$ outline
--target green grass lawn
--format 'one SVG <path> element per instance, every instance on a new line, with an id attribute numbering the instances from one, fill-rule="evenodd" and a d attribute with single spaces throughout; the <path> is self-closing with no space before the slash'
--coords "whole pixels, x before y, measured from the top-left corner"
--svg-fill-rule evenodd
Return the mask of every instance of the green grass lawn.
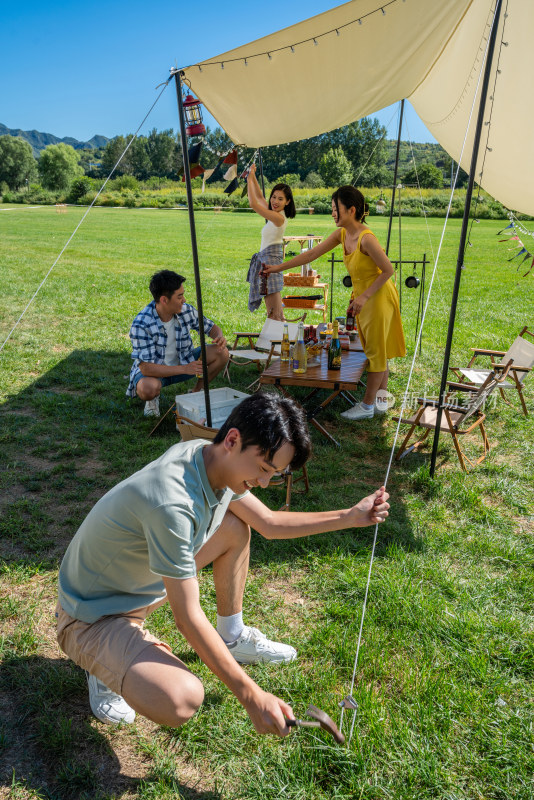
<path id="1" fill-rule="evenodd" d="M 163 729 L 139 717 L 133 726 L 112 730 L 91 717 L 83 673 L 61 654 L 54 639 L 55 587 L 59 562 L 78 525 L 98 498 L 113 485 L 159 455 L 178 439 L 169 418 L 150 439 L 151 423 L 142 417 L 142 404 L 124 397 L 131 360 L 128 332 L 132 318 L 149 300 L 147 283 L 152 272 L 168 267 L 188 276 L 186 299 L 195 302 L 187 213 L 183 211 L 93 209 L 0 354 L 1 519 L 0 662 L 0 798 L 135 798 L 344 800 L 529 799 L 534 796 L 533 701 L 533 381 L 525 385 L 530 417 L 522 417 L 516 396 L 509 407 L 500 400 L 488 410 L 488 436 L 494 447 L 485 462 L 467 475 L 461 472 L 451 442 L 442 437 L 435 480 L 428 478 L 428 450 L 392 466 L 388 486 L 393 502 L 389 520 L 380 528 L 354 693 L 359 707 L 351 747 L 338 747 L 323 733 L 300 730 L 284 740 L 256 735 L 243 709 L 176 632 L 169 610 L 161 609 L 150 618 L 149 629 L 164 637 L 206 686 L 206 702 L 195 718 L 181 730 Z M 299 661 L 285 667 L 247 667 L 260 686 L 289 700 L 300 717 L 312 701 L 339 722 L 339 703 L 350 687 L 373 531 L 361 529 L 272 544 L 253 533 L 251 569 L 245 597 L 245 621 L 298 648 Z M 522 279 L 496 233 L 505 223 L 487 221 L 474 226 L 466 254 L 451 365 L 465 365 L 472 346 L 506 348 L 526 323 L 532 330 L 532 276 Z M 342 446 L 336 450 L 314 430 L 310 493 L 293 495 L 294 511 L 349 506 L 384 481 L 396 425 L 383 417 L 357 424 L 342 420 L 340 399 L 322 417 Z M 255 215 L 204 212 L 196 215 L 205 313 L 221 325 L 229 341 L 234 331 L 259 329 L 264 315 L 247 312 L 246 263 L 259 244 L 261 223 Z M 23 208 L 0 207 L 1 345 L 83 214 L 83 209 Z M 414 394 L 435 393 L 438 389 L 461 221 L 453 219 L 447 229 L 411 389 Z M 402 223 L 402 257 L 432 259 L 440 241 L 442 220 L 406 219 Z M 413 353 L 418 293 L 403 289 L 402 307 L 409 357 L 394 364 L 389 388 L 398 399 L 404 390 Z M 290 221 L 287 234 L 331 232 L 331 218 L 314 215 Z M 345 313 L 349 291 L 342 286 L 343 265 L 335 265 L 333 315 Z M 203 607 L 214 622 L 215 598 L 209 569 L 200 576 Z M 243 390 L 257 376 L 255 367 L 231 368 L 232 385 Z M 281 490 L 272 488 L 260 495 L 271 508 L 282 503 Z M 373 217 L 371 226 L 384 244 L 387 220 Z M 317 262 L 323 278 L 330 282 L 330 265 L 326 257 Z M 398 255 L 398 222 L 394 224 L 390 257 Z M 172 403 L 173 390 L 164 390 L 163 408 Z M 316 311 L 306 321 L 321 321 Z"/>

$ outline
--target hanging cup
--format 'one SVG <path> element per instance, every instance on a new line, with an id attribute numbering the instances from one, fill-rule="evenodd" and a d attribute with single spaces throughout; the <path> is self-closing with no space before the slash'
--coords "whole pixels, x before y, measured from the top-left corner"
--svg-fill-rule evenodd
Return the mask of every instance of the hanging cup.
<path id="1" fill-rule="evenodd" d="M 420 286 L 420 279 L 414 274 L 409 276 L 408 276 L 405 281 L 405 285 L 407 288 L 414 289 Z"/>

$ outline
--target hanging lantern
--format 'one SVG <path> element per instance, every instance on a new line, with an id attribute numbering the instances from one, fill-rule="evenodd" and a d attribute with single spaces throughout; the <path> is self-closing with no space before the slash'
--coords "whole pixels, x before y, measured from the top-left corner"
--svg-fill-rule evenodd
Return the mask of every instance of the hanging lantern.
<path id="1" fill-rule="evenodd" d="M 382 194 L 380 198 L 377 202 L 376 205 L 376 211 L 378 214 L 382 214 L 385 212 L 386 206 L 385 200 L 384 200 Z"/>
<path id="2" fill-rule="evenodd" d="M 189 136 L 202 136 L 206 134 L 206 129 L 202 121 L 202 114 L 200 108 L 201 102 L 190 94 L 188 94 L 183 101 L 183 105 L 186 119 L 186 134 Z"/>

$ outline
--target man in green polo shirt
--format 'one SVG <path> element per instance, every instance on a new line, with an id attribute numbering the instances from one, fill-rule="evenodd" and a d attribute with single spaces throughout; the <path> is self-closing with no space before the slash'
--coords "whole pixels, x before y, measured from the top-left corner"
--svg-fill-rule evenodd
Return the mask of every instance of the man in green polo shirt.
<path id="1" fill-rule="evenodd" d="M 209 668 L 225 683 L 245 707 L 258 733 L 288 734 L 286 719 L 294 716 L 288 703 L 262 690 L 238 665 L 262 662 L 286 663 L 297 657 L 293 646 L 268 640 L 261 632 L 244 624 L 242 614 L 243 595 L 248 569 L 251 526 L 267 539 L 291 538 L 377 523 L 387 518 L 387 493 L 382 488 L 348 510 L 312 513 L 273 512 L 248 490 L 267 486 L 272 476 L 288 467 L 300 468 L 310 455 L 310 440 L 303 412 L 290 398 L 258 393 L 245 400 L 234 410 L 211 444 L 200 440 L 174 445 L 161 457 L 114 487 L 94 506 L 69 545 L 59 572 L 58 642 L 66 654 L 87 671 L 91 709 L 100 720 L 113 723 L 133 721 L 136 711 L 160 724 L 176 727 L 188 721 L 203 701 L 203 685 L 172 652 L 169 646 L 143 628 L 145 617 L 163 603 L 169 601 L 178 629 Z M 217 601 L 217 629 L 213 627 L 201 609 L 196 571 L 211 563 Z"/>

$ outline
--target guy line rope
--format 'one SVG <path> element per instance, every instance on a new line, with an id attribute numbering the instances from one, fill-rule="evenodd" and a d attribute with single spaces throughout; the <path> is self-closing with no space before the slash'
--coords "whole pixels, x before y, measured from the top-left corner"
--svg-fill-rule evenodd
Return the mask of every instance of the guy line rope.
<path id="1" fill-rule="evenodd" d="M 442 231 L 426 300 L 421 319 L 421 323 L 416 342 L 399 416 L 383 485 L 387 488 L 387 483 L 389 476 L 400 427 L 402 417 L 407 404 L 409 390 L 424 324 L 444 238 L 460 168 L 460 163 L 463 156 L 467 138 L 473 115 L 483 73 L 481 68 L 475 90 L 456 171 Z M 343 719 L 345 708 L 354 711 L 348 740 L 348 746 L 351 742 L 357 713 L 357 705 L 352 696 L 355 682 L 367 603 L 378 532 L 378 522 L 375 527 L 362 609 L 355 657 L 349 693 L 339 704 L 341 708 L 339 730 L 342 731 Z M 486 57 L 489 40 L 488 35 L 486 43 L 484 62 Z"/>

